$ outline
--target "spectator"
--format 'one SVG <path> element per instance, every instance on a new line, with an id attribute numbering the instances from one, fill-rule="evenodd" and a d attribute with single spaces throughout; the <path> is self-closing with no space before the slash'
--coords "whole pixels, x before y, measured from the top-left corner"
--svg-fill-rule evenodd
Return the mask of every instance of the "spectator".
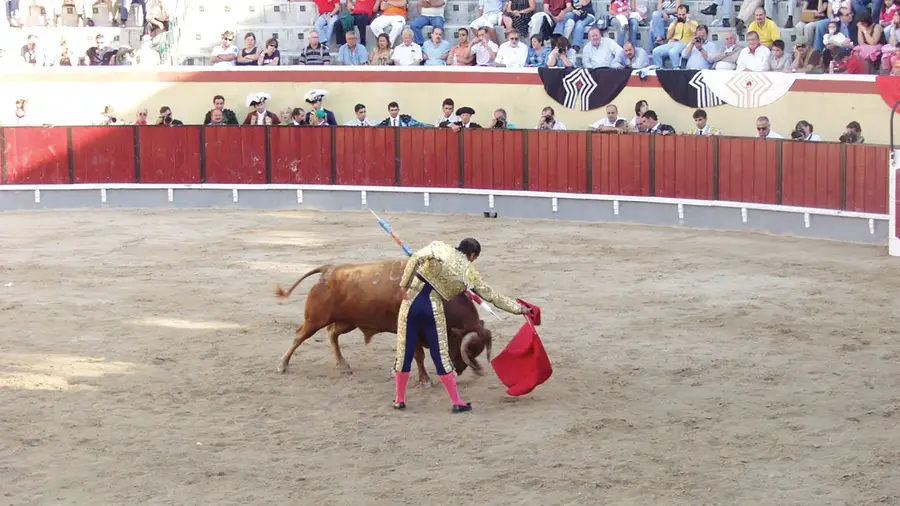
<path id="1" fill-rule="evenodd" d="M 628 33 L 628 39 L 633 45 L 637 45 L 637 39 L 638 25 L 642 19 L 639 12 L 632 10 L 631 0 L 614 0 L 610 5 L 610 12 L 612 15 L 612 20 L 618 28 L 617 44 L 624 47 L 626 37 Z"/>
<path id="2" fill-rule="evenodd" d="M 413 19 L 409 26 L 414 32 L 414 40 L 416 44 L 423 45 L 425 41 L 424 27 L 431 25 L 435 29 L 441 29 L 443 34 L 443 28 L 445 20 L 444 13 L 446 5 L 446 0 L 418 0 L 419 14 L 415 19 Z"/>
<path id="3" fill-rule="evenodd" d="M 511 67 L 516 68 L 520 68 L 525 66 L 529 48 L 520 42 L 521 35 L 516 31 L 511 31 L 506 35 L 507 40 L 499 47 L 495 60 L 495 64 L 499 66 Z"/>
<path id="4" fill-rule="evenodd" d="M 69 48 L 67 43 L 64 38 L 61 42 L 60 47 L 59 55 L 55 59 L 55 60 L 52 64 L 56 66 L 77 66 L 79 62 L 77 58 L 73 58 L 70 54 Z"/>
<path id="5" fill-rule="evenodd" d="M 252 32 L 248 32 L 244 38 L 244 48 L 240 50 L 234 64 L 240 66 L 258 66 L 259 54 L 259 50 L 255 34 Z"/>
<path id="6" fill-rule="evenodd" d="M 159 53 L 153 48 L 152 39 L 149 34 L 146 34 L 141 37 L 141 47 L 136 52 L 136 60 L 137 64 L 143 67 L 156 67 L 160 65 L 161 61 Z"/>
<path id="7" fill-rule="evenodd" d="M 588 129 L 592 131 L 612 131 L 616 129 L 617 122 L 624 119 L 619 117 L 617 106 L 613 104 L 606 105 L 606 115 L 602 118 L 589 126 Z"/>
<path id="8" fill-rule="evenodd" d="M 725 36 L 725 46 L 722 52 L 715 54 L 711 60 L 712 68 L 718 70 L 735 70 L 738 57 L 740 53 L 746 46 L 737 43 L 737 37 L 735 32 L 728 32 Z"/>
<path id="9" fill-rule="evenodd" d="M 884 0 L 852 0 L 852 11 L 859 13 L 868 12 L 875 19 L 879 18 L 884 5 Z M 868 6 L 870 3 L 872 6 L 871 12 L 868 7 Z"/>
<path id="10" fill-rule="evenodd" d="M 787 72 L 791 68 L 792 60 L 790 55 L 785 52 L 785 45 L 783 40 L 777 40 L 773 42 L 767 68 L 771 71 L 780 72 Z"/>
<path id="11" fill-rule="evenodd" d="M 881 66 L 882 72 L 887 71 L 894 68 L 898 55 L 897 47 L 900 42 L 900 30 L 895 29 L 900 27 L 900 12 L 894 13 L 894 20 L 890 34 L 888 37 L 888 43 L 881 48 L 882 53 L 881 62 Z"/>
<path id="12" fill-rule="evenodd" d="M 430 35 L 430 40 L 426 41 L 421 49 L 422 56 L 425 60 L 424 64 L 430 66 L 446 66 L 447 62 L 452 46 L 450 43 L 443 39 L 443 28 L 439 27 L 434 27 Z"/>
<path id="13" fill-rule="evenodd" d="M 287 126 L 309 126 L 306 120 L 306 113 L 303 109 L 298 107 L 293 109 L 291 113 L 291 122 Z"/>
<path id="14" fill-rule="evenodd" d="M 555 46 L 548 56 L 547 61 L 547 67 L 554 68 L 571 68 L 575 66 L 575 62 L 577 58 L 577 54 L 574 49 L 570 46 L 568 39 L 564 36 L 559 36 L 556 40 Z"/>
<path id="15" fill-rule="evenodd" d="M 754 32 L 758 34 L 760 42 L 763 46 L 770 48 L 773 42 L 781 37 L 780 31 L 774 21 L 767 17 L 764 7 L 757 7 L 754 13 L 755 19 L 747 29 L 747 34 Z M 792 4 L 794 0 L 789 0 Z"/>
<path id="16" fill-rule="evenodd" d="M 377 126 L 377 123 L 367 119 L 367 113 L 365 105 L 361 104 L 357 104 L 354 108 L 355 113 L 356 117 L 352 120 L 345 123 L 345 126 Z"/>
<path id="17" fill-rule="evenodd" d="M 626 41 L 622 51 L 618 52 L 613 65 L 614 68 L 631 68 L 635 70 L 646 68 L 650 66 L 650 58 L 647 52 L 644 48 L 634 46 L 630 41 Z"/>
<path id="18" fill-rule="evenodd" d="M 311 65 L 316 66 L 327 65 L 331 63 L 331 56 L 327 45 L 321 43 L 317 32 L 315 30 L 307 32 L 308 44 L 300 53 L 299 60 L 299 65 Z"/>
<path id="19" fill-rule="evenodd" d="M 643 130 L 650 134 L 673 135 L 676 133 L 675 129 L 670 125 L 659 122 L 657 115 L 654 110 L 649 110 L 642 115 L 642 122 Z"/>
<path id="20" fill-rule="evenodd" d="M 783 139 L 782 136 L 772 131 L 770 127 L 770 123 L 769 119 L 765 116 L 759 116 L 756 123 L 757 136 L 758 138 Z"/>
<path id="21" fill-rule="evenodd" d="M 748 32 L 746 36 L 747 47 L 741 50 L 737 60 L 736 71 L 750 70 L 749 71 L 761 72 L 769 70 L 769 59 L 771 52 L 768 48 L 760 44 L 759 35 L 755 32 Z"/>
<path id="22" fill-rule="evenodd" d="M 621 48 L 613 41 L 607 37 L 603 37 L 603 30 L 596 26 L 592 26 L 588 32 L 589 43 L 583 47 L 581 60 L 582 66 L 589 69 L 600 68 L 608 68 L 613 67 Z M 548 66 L 553 66 L 549 64 L 549 55 L 548 58 Z"/>
<path id="23" fill-rule="evenodd" d="M 796 125 L 794 130 L 791 134 L 791 139 L 798 141 L 821 141 L 821 137 L 814 133 L 814 129 L 812 124 L 805 120 L 800 120 Z"/>
<path id="24" fill-rule="evenodd" d="M 555 119 L 555 110 L 551 107 L 546 107 L 542 109 L 541 118 L 536 128 L 542 130 L 566 130 L 566 126 L 561 122 Z"/>
<path id="25" fill-rule="evenodd" d="M 292 108 L 286 108 L 281 111 L 279 115 L 281 122 L 281 126 L 287 126 L 287 124 L 291 122 L 292 118 Z"/>
<path id="26" fill-rule="evenodd" d="M 716 135 L 720 135 L 720 130 L 715 129 L 708 124 L 708 119 L 706 111 L 702 109 L 698 109 L 694 111 L 693 116 L 695 127 L 688 131 L 688 135 L 701 135 L 705 136 Z"/>
<path id="27" fill-rule="evenodd" d="M 529 47 L 526 59 L 526 67 L 546 67 L 546 62 L 550 52 L 550 47 L 544 45 L 543 41 L 539 35 L 531 35 L 531 46 Z M 584 62 L 584 57 L 582 59 Z"/>
<path id="28" fill-rule="evenodd" d="M 454 113 L 455 103 L 452 98 L 446 98 L 442 103 L 442 114 L 440 119 L 434 123 L 434 127 L 439 127 L 441 123 L 446 122 L 450 123 L 454 123 L 458 121 L 459 117 Z"/>
<path id="29" fill-rule="evenodd" d="M 900 6 L 900 0 L 893 0 L 889 8 L 882 11 L 879 24 L 883 29 L 885 39 L 889 38 L 892 30 L 900 26 Z"/>
<path id="30" fill-rule="evenodd" d="M 167 106 L 162 106 L 159 111 L 159 116 L 155 125 L 170 126 L 184 126 L 183 122 L 174 118 L 171 108 Z M 111 107 L 107 105 L 107 109 L 103 113 L 111 118 L 114 114 Z"/>
<path id="31" fill-rule="evenodd" d="M 340 47 L 338 54 L 338 63 L 341 65 L 368 65 L 368 55 L 365 47 L 358 43 L 357 35 L 354 30 L 345 34 L 346 43 Z"/>
<path id="32" fill-rule="evenodd" d="M 170 23 L 170 14 L 168 9 L 164 0 L 157 0 L 151 3 L 152 7 L 148 11 L 144 26 L 144 35 L 148 35 L 152 38 L 162 33 L 168 32 Z"/>
<path id="33" fill-rule="evenodd" d="M 498 45 L 489 39 L 487 28 L 481 27 L 477 29 L 477 38 L 471 46 L 471 51 L 475 56 L 475 64 L 479 66 L 486 66 L 492 64 L 499 49 Z"/>
<path id="34" fill-rule="evenodd" d="M 651 14 L 650 31 L 653 47 L 654 49 L 665 42 L 668 27 L 676 20 L 677 10 L 681 5 L 681 0 L 657 0 L 657 9 Z"/>
<path id="35" fill-rule="evenodd" d="M 395 44 L 398 37 L 403 29 L 406 22 L 407 12 L 407 0 L 380 0 L 380 6 L 382 11 L 381 15 L 374 19 L 371 23 L 372 32 L 377 36 L 384 34 L 386 30 L 390 31 L 389 38 L 390 36 L 391 47 Z"/>
<path id="36" fill-rule="evenodd" d="M 426 127 L 429 126 L 419 122 L 407 114 L 400 114 L 400 109 L 397 102 L 390 102 L 388 105 L 389 117 L 380 122 L 378 126 L 405 127 Z"/>
<path id="37" fill-rule="evenodd" d="M 213 67 L 225 68 L 234 66 L 239 53 L 239 49 L 233 43 L 235 35 L 231 30 L 222 33 L 222 43 L 213 49 L 212 54 L 211 63 Z"/>
<path id="38" fill-rule="evenodd" d="M 314 0 L 317 7 L 318 15 L 314 23 L 314 27 L 322 43 L 327 45 L 335 31 L 335 24 L 340 21 L 341 4 L 341 0 Z"/>
<path id="39" fill-rule="evenodd" d="M 148 125 L 148 116 L 149 114 L 147 108 L 141 108 L 136 111 L 136 117 L 133 125 L 139 126 L 144 125 Z"/>
<path id="40" fill-rule="evenodd" d="M 645 112 L 649 111 L 649 106 L 647 100 L 640 100 L 636 102 L 634 107 L 635 117 L 631 120 L 629 124 L 632 129 L 636 131 L 638 130 L 641 124 L 641 118 Z"/>
<path id="41" fill-rule="evenodd" d="M 822 74 L 824 66 L 821 53 L 812 49 L 807 43 L 799 42 L 795 44 L 793 55 L 793 61 L 790 68 L 790 73 L 799 73 Z"/>
<path id="42" fill-rule="evenodd" d="M 20 28 L 22 26 L 16 18 L 16 16 L 18 13 L 20 0 L 6 0 L 7 14 L 7 19 L 8 23 L 11 28 Z"/>
<path id="43" fill-rule="evenodd" d="M 846 127 L 845 133 L 841 135 L 838 142 L 845 143 L 865 143 L 864 139 L 861 134 L 861 127 L 859 123 L 855 121 L 851 121 Z"/>
<path id="44" fill-rule="evenodd" d="M 124 121 L 118 118 L 114 109 L 111 105 L 106 105 L 100 116 L 99 120 L 94 124 L 98 126 L 102 126 L 125 125 Z M 160 110 L 161 115 L 157 122 L 157 125 L 164 124 L 168 126 L 177 126 L 170 124 L 174 121 L 169 117 L 169 123 L 161 123 L 163 119 L 162 113 L 163 109 L 168 109 L 165 107 Z M 171 116 L 171 111 L 168 112 Z"/>
<path id="45" fill-rule="evenodd" d="M 213 109 L 208 122 L 203 123 L 208 126 L 227 126 L 228 124 L 226 122 L 222 111 L 218 109 Z"/>
<path id="46" fill-rule="evenodd" d="M 504 12 L 501 20 L 505 28 L 507 39 L 511 31 L 516 31 L 523 39 L 529 36 L 530 31 L 529 26 L 536 10 L 536 5 L 535 0 L 507 0 L 504 7 Z"/>
<path id="47" fill-rule="evenodd" d="M 493 27 L 500 25 L 500 19 L 503 9 L 503 0 L 478 0 L 478 8 L 479 16 L 471 23 L 470 28 L 480 34 L 482 28 L 485 29 L 486 34 L 490 36 L 495 48 L 499 42 L 496 33 Z"/>
<path id="48" fill-rule="evenodd" d="M 866 73 L 865 65 L 859 57 L 853 53 L 851 49 L 844 47 L 838 50 L 832 62 L 832 73 L 837 74 L 853 74 L 857 75 Z"/>
<path id="49" fill-rule="evenodd" d="M 543 0 L 543 12 L 533 16 L 530 23 L 530 33 L 535 34 L 541 33 L 543 25 L 546 22 L 553 26 L 553 33 L 560 35 L 564 34 L 565 25 L 564 18 L 566 13 L 573 10 L 573 3 L 569 0 Z"/>
<path id="50" fill-rule="evenodd" d="M 391 57 L 392 53 L 389 36 L 384 33 L 377 35 L 376 48 L 372 50 L 369 56 L 369 60 L 372 65 L 392 65 L 392 61 Z"/>
<path id="51" fill-rule="evenodd" d="M 4 126 L 29 126 L 30 122 L 26 112 L 28 101 L 24 98 L 16 99 L 13 120 Z"/>
<path id="52" fill-rule="evenodd" d="M 135 60 L 135 52 L 130 46 L 126 45 L 122 45 L 116 52 L 114 59 L 114 64 L 120 66 L 133 65 Z"/>
<path id="53" fill-rule="evenodd" d="M 21 49 L 21 57 L 24 64 L 31 66 L 46 66 L 46 58 L 42 51 L 39 50 L 37 44 L 39 38 L 35 35 L 28 35 L 26 42 Z"/>
<path id="54" fill-rule="evenodd" d="M 516 128 L 514 124 L 508 122 L 508 118 L 507 113 L 505 109 L 499 108 L 494 111 L 494 120 L 491 127 L 493 129 L 514 129 Z"/>
<path id="55" fill-rule="evenodd" d="M 242 125 L 276 125 L 280 124 L 280 120 L 276 114 L 267 110 L 267 102 L 272 97 L 267 93 L 252 93 L 247 98 L 248 107 L 254 108 L 247 115 Z"/>
<path id="56" fill-rule="evenodd" d="M 733 13 L 733 0 L 714 0 L 714 2 L 700 11 L 702 14 L 715 17 L 717 15 L 718 7 L 723 7 L 722 20 L 722 27 L 731 27 L 730 20 Z M 751 0 L 744 0 L 747 1 Z"/>
<path id="57" fill-rule="evenodd" d="M 653 49 L 652 54 L 654 65 L 660 68 L 664 68 L 664 60 L 667 56 L 670 60 L 672 70 L 681 68 L 682 52 L 688 44 L 692 42 L 695 31 L 698 25 L 696 21 L 691 20 L 689 16 L 689 7 L 683 4 L 678 6 L 674 22 L 667 28 L 666 39 L 668 42 Z"/>
<path id="58" fill-rule="evenodd" d="M 803 7 L 801 14 L 801 20 L 796 26 L 798 37 L 808 41 L 812 39 L 815 35 L 817 21 L 827 17 L 827 9 L 829 4 L 828 0 L 801 0 Z"/>
<path id="59" fill-rule="evenodd" d="M 480 125 L 471 121 L 471 116 L 475 114 L 474 108 L 464 106 L 455 112 L 458 120 L 454 122 L 445 121 L 438 125 L 441 128 L 449 128 L 455 132 L 457 132 L 461 129 L 478 129 L 482 128 Z"/>
<path id="60" fill-rule="evenodd" d="M 567 37 L 571 37 L 571 42 L 577 54 L 584 42 L 585 29 L 589 26 L 593 26 L 597 21 L 593 5 L 591 0 L 573 0 L 573 10 L 564 14 L 564 25 L 566 28 L 563 35 Z M 570 20 L 574 25 L 570 36 L 568 29 Z"/>
<path id="61" fill-rule="evenodd" d="M 830 21 L 827 26 L 826 32 L 823 38 L 822 42 L 826 49 L 833 50 L 840 47 L 844 47 L 845 45 L 850 39 L 839 31 L 839 22 L 833 21 Z"/>
<path id="62" fill-rule="evenodd" d="M 232 125 L 240 125 L 234 111 L 225 108 L 225 98 L 221 95 L 217 95 L 213 97 L 213 108 L 207 112 L 202 123 L 207 124 L 211 122 L 212 114 L 215 110 L 221 111 L 225 122 Z"/>
<path id="63" fill-rule="evenodd" d="M 865 65 L 866 73 L 869 73 L 873 62 L 877 62 L 881 55 L 882 46 L 886 43 L 883 30 L 880 24 L 875 23 L 871 15 L 867 12 L 863 12 L 856 18 L 857 28 L 857 44 L 853 49 L 854 53 L 858 56 Z"/>
<path id="64" fill-rule="evenodd" d="M 119 0 L 121 3 L 120 18 L 121 22 L 119 26 L 124 27 L 126 26 L 130 9 L 133 4 L 137 4 L 141 6 L 141 19 L 146 20 L 148 16 L 148 11 L 146 3 L 147 0 Z M 117 25 L 115 19 L 113 19 L 113 26 Z"/>
<path id="65" fill-rule="evenodd" d="M 615 129 L 616 133 L 630 133 L 632 130 L 629 125 L 627 121 L 623 119 L 619 119 L 615 125 Z"/>
<path id="66" fill-rule="evenodd" d="M 414 35 L 412 30 L 408 28 L 404 28 L 401 35 L 402 43 L 393 48 L 391 55 L 391 59 L 394 65 L 399 66 L 414 66 L 421 65 L 424 59 L 421 47 L 413 41 Z"/>
<path id="67" fill-rule="evenodd" d="M 312 110 L 306 113 L 305 122 L 311 126 L 337 126 L 338 124 L 333 111 L 326 109 L 322 103 L 327 96 L 327 91 L 320 89 L 314 89 L 307 92 L 304 100 L 312 106 Z"/>
<path id="68" fill-rule="evenodd" d="M 278 40 L 274 38 L 270 38 L 266 42 L 264 50 L 260 52 L 258 59 L 258 66 L 280 66 L 280 52 L 278 49 Z M 321 59 L 316 60 L 315 56 L 315 51 L 309 51 L 310 47 L 304 48 L 300 55 L 300 61 L 304 64 L 326 64 L 330 62 L 330 55 L 327 51 L 327 48 L 323 46 L 319 53 Z M 320 63 L 310 63 L 310 61 L 317 61 Z M 309 57 L 309 53 L 313 53 L 313 57 Z M 313 34 L 317 36 L 316 32 L 310 32 Z M 312 37 L 310 43 L 314 40 Z M 316 42 L 319 39 L 315 38 Z"/>
<path id="69" fill-rule="evenodd" d="M 471 48 L 472 43 L 469 40 L 469 31 L 465 28 L 460 28 L 458 31 L 458 44 L 452 48 L 448 56 L 448 64 L 456 66 L 456 65 L 467 66 L 472 65 L 475 58 L 475 56 Z"/>
<path id="70" fill-rule="evenodd" d="M 815 34 L 814 46 L 818 52 L 825 50 L 824 37 L 827 32 L 827 27 L 832 21 L 839 22 L 838 31 L 845 37 L 852 41 L 856 38 L 855 34 L 851 33 L 851 24 L 853 20 L 852 11 L 846 7 L 840 7 L 837 12 L 837 16 L 832 19 L 827 18 L 817 21 L 815 28 Z M 829 3 L 829 10 L 835 4 Z"/>
<path id="71" fill-rule="evenodd" d="M 705 70 L 711 68 L 711 60 L 717 49 L 715 43 L 708 40 L 708 27 L 705 25 L 699 25 L 696 30 L 695 35 L 691 43 L 686 46 L 682 52 L 682 59 L 687 58 L 685 68 L 691 70 Z"/>
<path id="72" fill-rule="evenodd" d="M 351 26 L 349 31 L 345 30 L 343 22 L 336 23 L 337 41 L 345 40 L 345 37 L 355 26 L 359 33 L 360 44 L 365 47 L 367 44 L 367 30 L 375 16 L 375 12 L 380 10 L 381 0 L 347 0 L 348 9 L 353 20 L 353 26 Z"/>

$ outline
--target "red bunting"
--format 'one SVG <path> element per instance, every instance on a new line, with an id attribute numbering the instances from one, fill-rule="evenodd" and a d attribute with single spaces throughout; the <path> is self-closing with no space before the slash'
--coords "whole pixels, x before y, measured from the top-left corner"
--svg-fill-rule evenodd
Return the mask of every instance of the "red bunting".
<path id="1" fill-rule="evenodd" d="M 501 382 L 506 386 L 508 395 L 513 396 L 521 396 L 529 393 L 539 385 L 547 381 L 552 374 L 552 366 L 535 327 L 541 324 L 541 311 L 539 307 L 518 299 L 519 303 L 533 310 L 533 315 L 525 315 L 526 321 L 503 351 L 490 362 Z"/>
<path id="2" fill-rule="evenodd" d="M 900 76 L 878 75 L 876 78 L 876 86 L 882 98 L 889 107 L 893 108 L 896 103 L 900 100 Z"/>

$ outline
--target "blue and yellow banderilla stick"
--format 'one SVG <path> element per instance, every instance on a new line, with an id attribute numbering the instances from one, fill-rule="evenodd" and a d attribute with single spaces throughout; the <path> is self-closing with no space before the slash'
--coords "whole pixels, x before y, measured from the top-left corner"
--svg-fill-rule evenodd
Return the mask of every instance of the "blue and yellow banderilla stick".
<path id="1" fill-rule="evenodd" d="M 400 239 L 387 222 L 382 219 L 373 211 L 369 209 L 378 221 L 379 225 L 386 231 L 403 250 L 408 256 L 412 256 L 413 254 L 412 250 Z M 485 301 L 472 292 L 468 287 L 465 292 L 468 297 L 498 319 L 498 320 L 502 320 Z"/>

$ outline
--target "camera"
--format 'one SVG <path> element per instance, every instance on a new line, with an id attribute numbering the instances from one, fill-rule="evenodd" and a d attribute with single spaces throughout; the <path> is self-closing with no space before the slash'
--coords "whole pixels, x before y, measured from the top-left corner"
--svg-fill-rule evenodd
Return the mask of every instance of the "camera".
<path id="1" fill-rule="evenodd" d="M 802 140 L 806 138 L 807 136 L 805 132 L 804 132 L 802 128 L 799 127 L 792 131 L 790 135 L 792 140 Z"/>
<path id="2" fill-rule="evenodd" d="M 502 118 L 495 118 L 494 123 L 493 121 L 492 128 L 494 128 L 503 129 L 507 127 L 507 121 Z"/>
<path id="3" fill-rule="evenodd" d="M 859 139 L 859 134 L 852 130 L 846 132 L 839 137 L 839 141 L 842 143 L 858 143 Z"/>
<path id="4" fill-rule="evenodd" d="M 695 44 L 699 44 L 702 43 L 702 39 L 699 37 L 694 37 L 693 41 Z"/>

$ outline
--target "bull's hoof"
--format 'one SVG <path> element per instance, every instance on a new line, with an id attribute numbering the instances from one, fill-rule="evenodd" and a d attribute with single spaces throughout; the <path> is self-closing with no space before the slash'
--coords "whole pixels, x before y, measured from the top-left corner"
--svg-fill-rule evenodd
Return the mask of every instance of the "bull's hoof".
<path id="1" fill-rule="evenodd" d="M 402 410 L 406 408 L 405 402 L 394 402 L 393 404 L 393 408 L 398 410 Z"/>
<path id="2" fill-rule="evenodd" d="M 287 368 L 287 364 L 286 364 L 283 362 L 279 364 L 277 369 L 280 374 L 284 374 L 286 372 Z"/>
<path id="3" fill-rule="evenodd" d="M 352 375 L 353 373 L 348 363 L 344 362 L 338 362 L 336 365 L 337 368 L 340 369 L 342 374 L 347 375 Z"/>
<path id="4" fill-rule="evenodd" d="M 453 405 L 451 412 L 454 414 L 458 413 L 469 412 L 473 410 L 471 403 L 467 403 L 464 405 Z"/>

